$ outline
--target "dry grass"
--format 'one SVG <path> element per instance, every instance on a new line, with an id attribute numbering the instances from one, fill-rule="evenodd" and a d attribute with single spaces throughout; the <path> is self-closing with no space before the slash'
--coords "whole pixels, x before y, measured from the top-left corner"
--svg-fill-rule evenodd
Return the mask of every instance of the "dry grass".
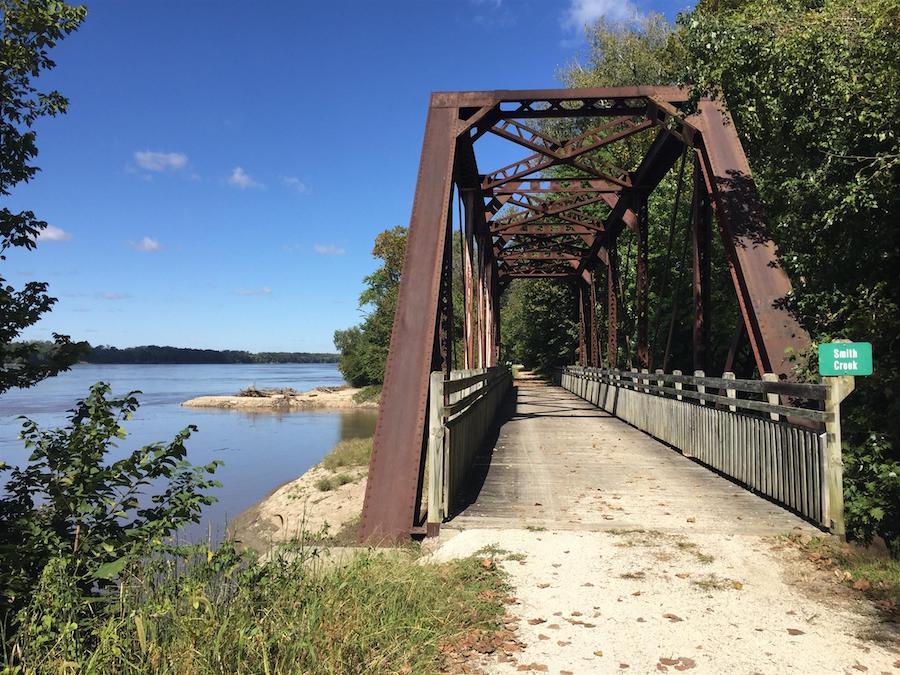
<path id="1" fill-rule="evenodd" d="M 340 441 L 322 461 L 322 466 L 331 471 L 335 471 L 339 468 L 361 466 L 367 465 L 371 457 L 373 438 L 356 438 Z"/>

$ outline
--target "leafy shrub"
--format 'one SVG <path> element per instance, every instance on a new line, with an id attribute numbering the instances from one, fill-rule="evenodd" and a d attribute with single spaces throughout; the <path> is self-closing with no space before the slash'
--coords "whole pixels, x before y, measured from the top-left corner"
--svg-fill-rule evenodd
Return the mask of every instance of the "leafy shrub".
<path id="1" fill-rule="evenodd" d="M 877 534 L 884 538 L 893 557 L 900 558 L 900 462 L 889 458 L 890 446 L 882 435 L 873 434 L 863 445 L 845 445 L 843 449 L 845 513 L 847 529 L 856 538 L 867 544 Z"/>
<path id="2" fill-rule="evenodd" d="M 382 385 L 367 385 L 354 394 L 352 398 L 355 403 L 359 404 L 372 401 L 376 402 L 379 401 L 382 389 Z"/>
<path id="3" fill-rule="evenodd" d="M 193 468 L 186 460 L 185 442 L 197 428 L 192 425 L 179 432 L 171 442 L 150 444 L 108 464 L 107 455 L 127 434 L 121 423 L 131 418 L 138 405 L 134 391 L 123 398 L 110 398 L 110 385 L 98 382 L 70 413 L 67 427 L 42 431 L 34 421 L 23 418 L 22 438 L 32 453 L 24 468 L 0 467 L 11 472 L 0 502 L 0 621 L 15 617 L 5 628 L 9 638 L 24 626 L 23 638 L 39 644 L 43 638 L 63 645 L 71 631 L 65 627 L 97 612 L 112 581 L 127 565 L 164 548 L 163 539 L 187 523 L 198 521 L 202 508 L 216 500 L 203 492 L 220 484 L 206 476 L 214 472 L 219 462 Z"/>

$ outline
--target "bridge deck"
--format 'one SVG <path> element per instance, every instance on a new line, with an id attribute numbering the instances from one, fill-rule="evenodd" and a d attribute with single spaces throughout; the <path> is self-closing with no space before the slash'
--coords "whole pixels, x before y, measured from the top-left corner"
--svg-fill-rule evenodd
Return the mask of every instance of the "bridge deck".
<path id="1" fill-rule="evenodd" d="M 502 427 L 491 455 L 480 458 L 475 470 L 479 474 L 464 502 L 469 504 L 445 526 L 465 530 L 470 528 L 545 527 L 549 529 L 591 530 L 621 528 L 687 532 L 694 528 L 702 532 L 776 534 L 798 529 L 816 533 L 816 528 L 788 511 L 740 487 L 631 426 L 558 387 L 534 380 L 517 380 L 518 393 L 515 411 Z"/>

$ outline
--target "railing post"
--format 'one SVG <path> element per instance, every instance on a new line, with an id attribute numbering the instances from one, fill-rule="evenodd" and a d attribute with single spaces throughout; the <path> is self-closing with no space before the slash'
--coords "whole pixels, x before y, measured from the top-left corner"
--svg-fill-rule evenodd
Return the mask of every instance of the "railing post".
<path id="1" fill-rule="evenodd" d="M 661 369 L 655 369 L 655 375 L 660 376 L 664 374 L 664 371 Z M 664 383 L 662 379 L 657 379 L 656 383 L 659 388 L 663 387 Z M 657 395 L 664 396 L 664 393 L 658 390 Z"/>
<path id="2" fill-rule="evenodd" d="M 674 388 L 679 391 L 683 389 L 683 382 L 675 382 Z M 673 370 L 672 374 L 676 376 L 681 376 L 683 371 L 679 370 Z M 678 401 L 682 401 L 684 397 L 680 394 L 676 394 L 676 398 Z"/>
<path id="3" fill-rule="evenodd" d="M 774 373 L 763 373 L 761 379 L 765 382 L 778 382 L 778 375 Z M 766 395 L 766 399 L 769 404 L 778 405 L 780 398 L 778 394 L 768 393 Z M 770 420 L 777 422 L 781 419 L 779 413 L 770 413 Z"/>
<path id="4" fill-rule="evenodd" d="M 697 384 L 696 387 L 697 393 L 701 394 L 705 394 L 706 390 L 705 385 Z M 694 377 L 703 378 L 705 377 L 705 371 L 701 370 L 694 370 Z M 707 403 L 707 401 L 703 399 L 698 399 L 700 405 L 704 407 Z"/>
<path id="5" fill-rule="evenodd" d="M 724 372 L 723 375 L 723 379 L 730 380 L 736 379 L 736 375 L 732 372 Z M 735 389 L 726 389 L 726 396 L 731 399 L 736 398 L 736 393 L 737 393 Z M 728 408 L 730 412 L 736 412 L 737 408 L 733 405 L 729 405 Z"/>
<path id="6" fill-rule="evenodd" d="M 432 372 L 430 376 L 429 403 L 429 432 L 427 449 L 428 453 L 428 502 L 426 532 L 428 536 L 438 536 L 440 529 L 440 525 L 444 517 L 443 499 L 444 489 L 445 430 L 443 422 L 443 413 L 444 399 L 443 382 L 444 376 L 443 372 Z"/>
<path id="7" fill-rule="evenodd" d="M 823 384 L 827 386 L 825 403 L 826 421 L 826 469 L 827 509 L 826 520 L 830 525 L 832 533 L 843 537 L 845 533 L 844 513 L 842 448 L 840 410 L 840 403 L 855 389 L 855 380 L 853 376 L 840 376 L 836 377 L 823 377 Z"/>
<path id="8" fill-rule="evenodd" d="M 640 379 L 641 388 L 644 393 L 649 393 L 649 389 L 647 385 L 649 385 L 649 377 L 642 377 L 649 374 L 649 370 L 646 368 L 641 368 L 640 372 L 642 376 Z"/>

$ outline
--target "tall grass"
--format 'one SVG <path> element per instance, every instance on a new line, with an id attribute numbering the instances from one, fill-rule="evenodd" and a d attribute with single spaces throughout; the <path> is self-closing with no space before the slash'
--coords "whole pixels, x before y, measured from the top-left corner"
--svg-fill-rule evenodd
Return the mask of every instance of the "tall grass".
<path id="1" fill-rule="evenodd" d="M 322 461 L 322 466 L 331 471 L 335 471 L 341 467 L 362 466 L 368 464 L 371 456 L 373 440 L 370 436 L 369 438 L 357 438 L 340 441 Z"/>
<path id="2" fill-rule="evenodd" d="M 444 653 L 461 636 L 495 629 L 503 613 L 504 581 L 498 569 L 471 558 L 444 564 L 422 564 L 408 552 L 375 552 L 362 550 L 342 564 L 322 560 L 315 548 L 283 553 L 264 563 L 239 555 L 228 545 L 217 551 L 194 556 L 189 560 L 163 559 L 144 564 L 124 577 L 118 597 L 111 597 L 108 606 L 73 614 L 64 574 L 57 574 L 40 593 L 42 607 L 32 606 L 26 622 L 4 660 L 12 672 L 181 673 L 326 673 L 437 672 L 443 668 Z M 80 626 L 46 641 L 29 638 L 28 622 L 70 624 L 82 622 Z M 65 603 L 56 604 L 53 584 Z"/>

